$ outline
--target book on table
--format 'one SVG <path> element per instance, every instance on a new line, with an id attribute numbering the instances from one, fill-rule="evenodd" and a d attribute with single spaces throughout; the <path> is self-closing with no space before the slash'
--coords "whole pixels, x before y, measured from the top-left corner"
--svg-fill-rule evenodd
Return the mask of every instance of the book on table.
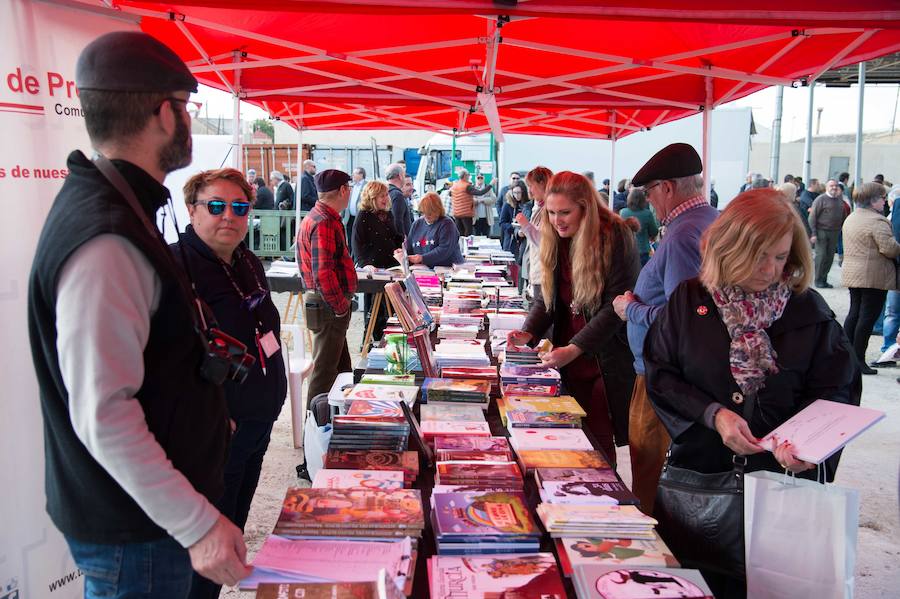
<path id="1" fill-rule="evenodd" d="M 554 556 L 548 552 L 518 555 L 478 556 L 432 556 L 428 564 L 430 599 L 496 599 L 502 597 L 522 599 L 564 599 L 566 595 Z"/>
<path id="2" fill-rule="evenodd" d="M 553 481 L 544 482 L 539 490 L 539 494 L 543 502 L 554 504 L 579 505 L 638 505 L 639 501 L 623 482 L 618 480 L 607 482 L 593 482 L 579 481 L 575 482 Z"/>
<path id="3" fill-rule="evenodd" d="M 417 478 L 419 471 L 419 454 L 414 451 L 395 451 L 377 450 L 373 451 L 355 450 L 344 450 L 330 449 L 326 452 L 323 467 L 331 469 L 382 470 L 400 471 L 404 473 L 404 479 L 407 484 L 412 483 Z"/>
<path id="4" fill-rule="evenodd" d="M 359 383 L 345 393 L 345 400 L 352 400 L 362 399 L 367 400 L 381 400 L 404 401 L 411 407 L 414 405 L 418 394 L 419 388 L 415 386 L 371 384 L 365 383 Z"/>
<path id="5" fill-rule="evenodd" d="M 610 468 L 610 464 L 601 451 L 595 450 L 516 450 L 517 460 L 524 470 L 531 472 L 537 468 Z"/>
<path id="6" fill-rule="evenodd" d="M 390 574 L 395 587 L 402 588 L 409 573 L 412 550 L 412 540 L 408 537 L 389 542 L 333 540 L 323 539 L 307 540 L 293 540 L 273 534 L 268 536 L 254 558 L 252 574 L 240 582 L 240 589 L 255 589 L 260 583 L 302 582 L 360 582 L 377 581 L 381 572 L 385 571 Z"/>
<path id="7" fill-rule="evenodd" d="M 363 582 L 305 583 L 293 583 L 289 582 L 275 583 L 260 583 L 257 588 L 255 599 L 405 599 L 406 594 L 397 588 L 395 581 L 383 571 L 385 577 L 377 581 Z"/>
<path id="8" fill-rule="evenodd" d="M 274 534 L 287 537 L 310 536 L 339 537 L 343 536 L 362 537 L 419 536 L 424 525 L 424 518 L 420 491 L 416 489 L 389 490 L 362 488 L 336 489 L 294 487 L 289 489 L 283 502 L 281 512 L 275 526 Z"/>
<path id="9" fill-rule="evenodd" d="M 713 599 L 713 595 L 699 570 L 654 567 L 646 566 L 620 567 L 589 564 L 574 567 L 572 580 L 578 597 L 582 599 L 664 599 L 668 598 Z"/>
<path id="10" fill-rule="evenodd" d="M 459 437 L 437 436 L 434 439 L 434 447 L 436 451 L 445 450 L 488 451 L 510 451 L 510 446 L 507 438 L 499 436 L 483 437 Z"/>
<path id="11" fill-rule="evenodd" d="M 592 450 L 593 446 L 581 428 L 523 428 L 509 427 L 510 443 L 517 452 L 527 450 L 564 450 L 568 449 L 579 450 Z"/>
<path id="12" fill-rule="evenodd" d="M 376 488 L 384 490 L 394 490 L 404 488 L 404 476 L 402 471 L 354 470 L 330 469 L 324 468 L 317 472 L 312 482 L 312 488 L 342 489 L 358 487 L 369 488 Z"/>
<path id="13" fill-rule="evenodd" d="M 558 539 L 557 547 L 561 548 L 572 567 L 595 564 L 616 567 L 623 567 L 643 566 L 679 568 L 680 564 L 671 551 L 657 533 L 654 538 L 650 540 L 589 537 L 563 537 Z"/>

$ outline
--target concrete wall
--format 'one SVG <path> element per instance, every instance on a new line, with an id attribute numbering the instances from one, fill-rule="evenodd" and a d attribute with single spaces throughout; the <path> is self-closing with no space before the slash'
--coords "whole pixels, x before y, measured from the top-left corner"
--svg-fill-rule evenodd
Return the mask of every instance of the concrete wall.
<path id="1" fill-rule="evenodd" d="M 875 174 L 882 173 L 888 181 L 900 182 L 900 143 L 870 143 L 863 143 L 862 162 L 863 181 L 870 181 Z M 855 176 L 856 171 L 855 156 L 855 144 L 851 142 L 838 143 L 814 141 L 812 151 L 811 176 L 815 178 L 826 179 L 836 175 L 828 172 L 831 157 L 848 157 L 851 177 Z M 803 162 L 804 142 L 782 143 L 778 180 L 782 181 L 785 174 L 803 175 Z M 771 143 L 754 140 L 751 146 L 749 170 L 759 172 L 768 177 L 771 163 Z"/>

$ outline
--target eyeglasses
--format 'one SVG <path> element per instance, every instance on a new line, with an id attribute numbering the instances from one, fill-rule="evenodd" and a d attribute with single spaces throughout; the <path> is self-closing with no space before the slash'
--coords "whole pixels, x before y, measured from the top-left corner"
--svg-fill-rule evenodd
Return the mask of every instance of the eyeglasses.
<path id="1" fill-rule="evenodd" d="M 654 188 L 661 184 L 664 181 L 660 180 L 648 186 L 644 186 L 643 189 L 645 195 L 649 195 L 649 192 Z"/>
<path id="2" fill-rule="evenodd" d="M 205 205 L 209 213 L 214 216 L 219 216 L 223 214 L 229 203 L 222 200 L 198 200 L 193 204 L 198 205 Z M 230 202 L 231 209 L 234 215 L 238 217 L 243 217 L 247 215 L 251 206 L 249 202 L 239 201 Z"/>
<path id="3" fill-rule="evenodd" d="M 521 177 L 515 176 L 510 178 L 512 179 L 510 180 L 515 181 L 519 181 Z"/>
<path id="4" fill-rule="evenodd" d="M 173 97 L 165 97 L 153 111 L 154 116 L 160 113 L 162 106 L 165 102 L 176 103 L 183 103 L 186 107 L 192 100 Z"/>

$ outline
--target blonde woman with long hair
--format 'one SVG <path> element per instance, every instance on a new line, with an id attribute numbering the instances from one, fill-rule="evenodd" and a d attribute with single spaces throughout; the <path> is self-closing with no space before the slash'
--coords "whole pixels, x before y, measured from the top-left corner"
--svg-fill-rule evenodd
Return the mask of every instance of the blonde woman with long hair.
<path id="1" fill-rule="evenodd" d="M 640 267 L 632 229 L 600 200 L 599 195 L 585 176 L 565 171 L 553 176 L 546 188 L 545 223 L 542 227 L 539 255 L 542 269 L 541 294 L 536 297 L 523 329 L 509 333 L 508 342 L 515 344 L 533 343 L 540 339 L 552 328 L 554 349 L 542 356 L 544 365 L 560 369 L 566 388 L 587 412 L 587 424 L 614 466 L 616 458 L 614 446 L 627 444 L 628 406 L 634 381 L 633 358 L 627 342 L 625 325 L 615 314 L 612 304 L 614 298 L 634 286 Z"/>

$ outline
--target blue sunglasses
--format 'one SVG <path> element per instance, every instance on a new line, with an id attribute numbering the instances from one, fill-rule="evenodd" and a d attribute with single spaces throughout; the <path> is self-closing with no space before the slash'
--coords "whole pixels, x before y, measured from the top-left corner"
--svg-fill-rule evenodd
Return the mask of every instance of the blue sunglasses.
<path id="1" fill-rule="evenodd" d="M 216 216 L 222 215 L 225 211 L 228 202 L 221 200 L 199 200 L 194 203 L 197 205 L 205 205 L 211 215 Z M 243 217 L 247 215 L 251 206 L 249 202 L 235 201 L 230 203 L 233 214 L 238 217 Z"/>

